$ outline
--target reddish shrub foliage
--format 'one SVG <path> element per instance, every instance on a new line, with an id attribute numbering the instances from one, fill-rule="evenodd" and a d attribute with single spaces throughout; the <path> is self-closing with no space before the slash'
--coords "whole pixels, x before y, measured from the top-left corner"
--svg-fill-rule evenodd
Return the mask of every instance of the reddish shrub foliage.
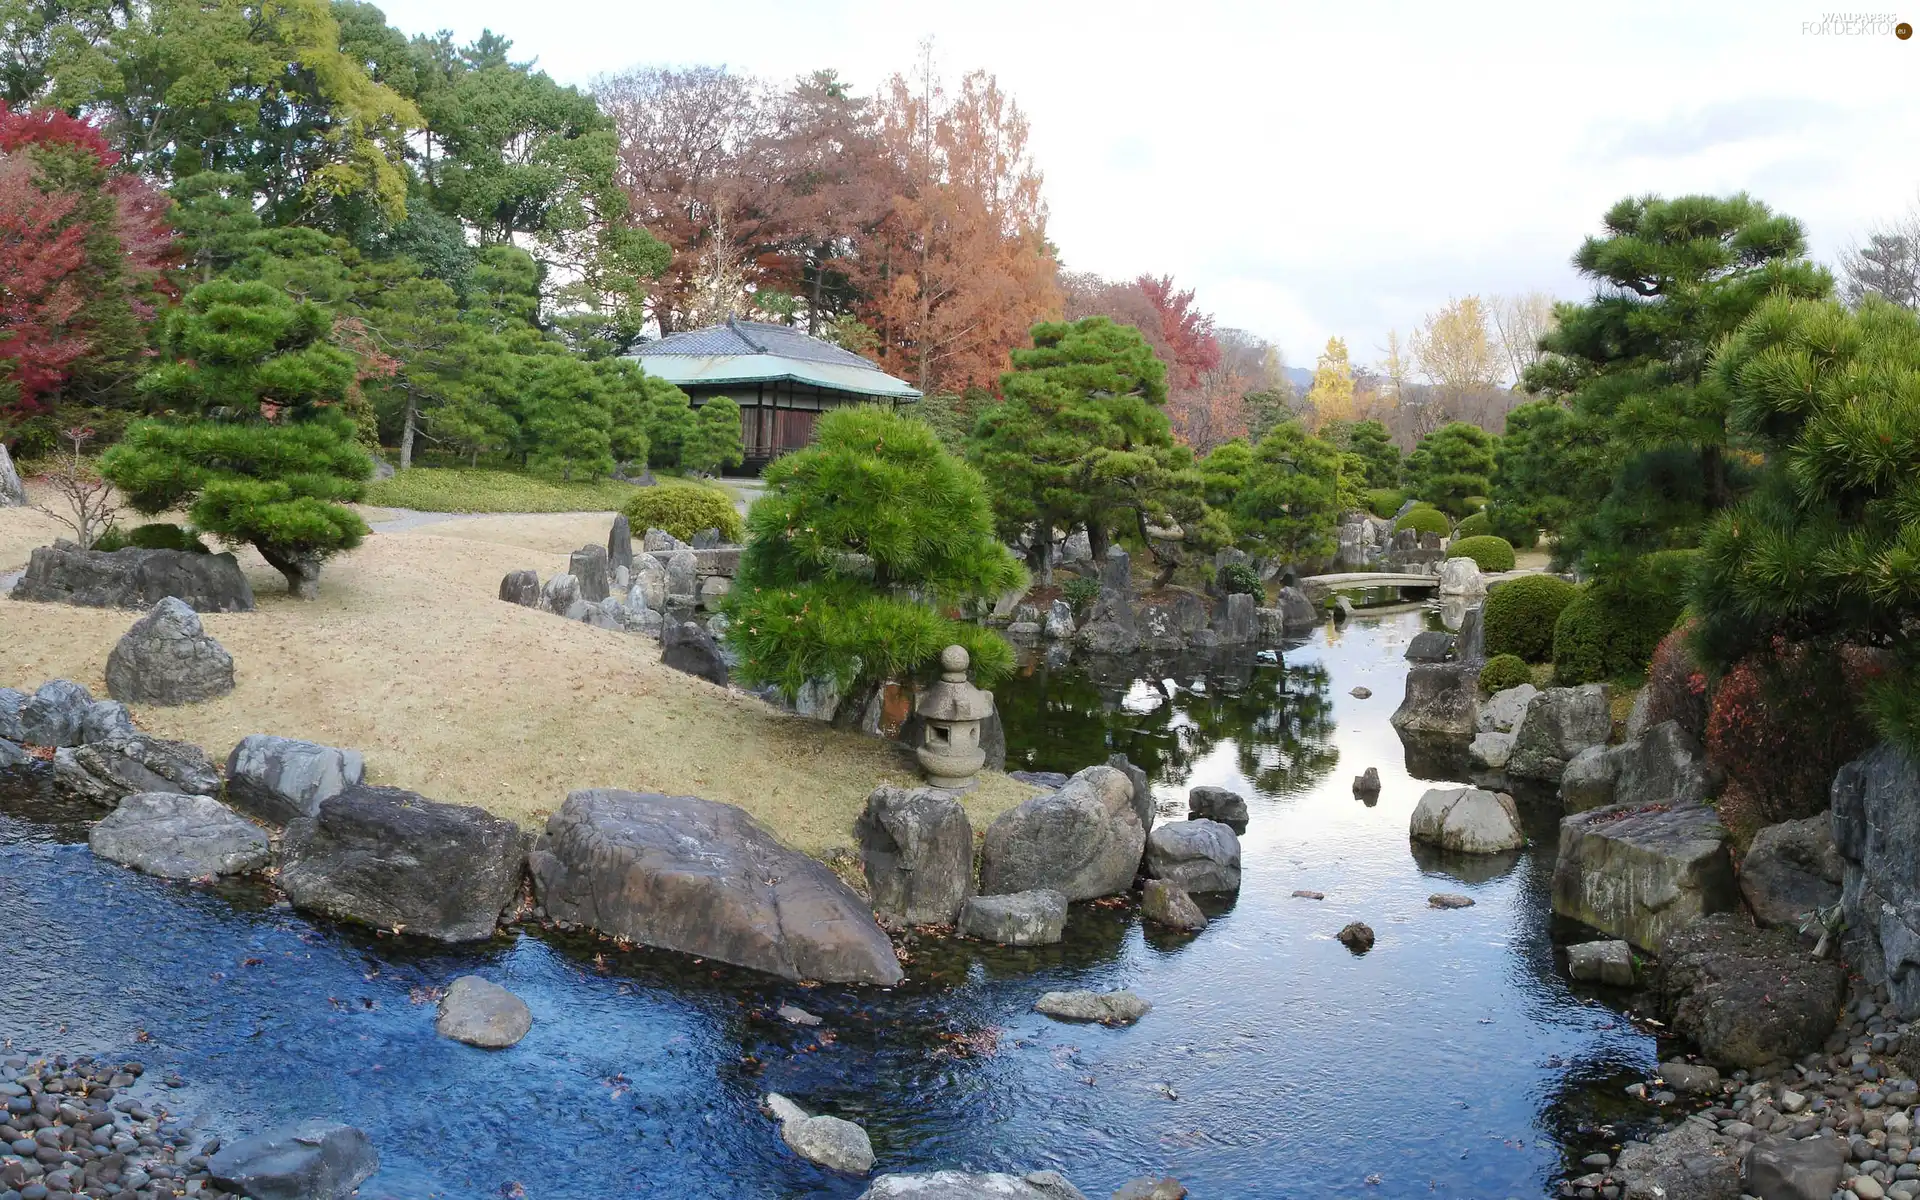
<path id="1" fill-rule="evenodd" d="M 1672 719 L 1697 739 L 1705 740 L 1708 715 L 1708 682 L 1706 674 L 1694 659 L 1686 643 L 1689 627 L 1684 625 L 1667 635 L 1658 643 L 1650 664 L 1647 683 L 1649 726 Z"/>
<path id="2" fill-rule="evenodd" d="M 1757 825 L 1812 816 L 1827 807 L 1832 779 L 1840 767 L 1869 748 L 1876 738 L 1860 703 L 1865 686 L 1880 670 L 1870 655 L 1853 649 L 1819 650 L 1777 642 L 1770 652 L 1743 659 L 1714 689 L 1706 725 L 1706 744 L 1710 757 L 1727 771 L 1729 787 Z"/>

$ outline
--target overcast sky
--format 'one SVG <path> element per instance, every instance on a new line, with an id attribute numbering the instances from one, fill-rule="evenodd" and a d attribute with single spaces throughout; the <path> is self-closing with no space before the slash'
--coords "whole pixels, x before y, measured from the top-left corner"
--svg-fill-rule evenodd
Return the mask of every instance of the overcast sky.
<path id="1" fill-rule="evenodd" d="M 1585 293 L 1567 259 L 1609 204 L 1627 193 L 1746 190 L 1807 224 L 1815 256 L 1831 263 L 1839 249 L 1920 199 L 1920 38 L 1808 31 L 1826 12 L 1809 3 L 1542 5 L 1306 3 L 815 0 L 666 5 L 600 0 L 388 0 L 388 19 L 410 34 L 448 28 L 463 42 L 490 26 L 562 82 L 579 83 L 638 64 L 716 64 L 774 79 L 832 66 L 863 91 L 910 65 L 928 35 L 949 79 L 977 66 L 993 72 L 1029 114 L 1051 213 L 1050 232 L 1070 268 L 1117 277 L 1169 272 L 1221 321 L 1277 341 L 1291 364 L 1310 366 L 1330 333 L 1347 336 L 1356 362 L 1376 360 L 1389 327 L 1405 330 L 1450 296 L 1542 289 L 1568 299 Z M 1895 19 L 1920 21 L 1920 4 Z"/>

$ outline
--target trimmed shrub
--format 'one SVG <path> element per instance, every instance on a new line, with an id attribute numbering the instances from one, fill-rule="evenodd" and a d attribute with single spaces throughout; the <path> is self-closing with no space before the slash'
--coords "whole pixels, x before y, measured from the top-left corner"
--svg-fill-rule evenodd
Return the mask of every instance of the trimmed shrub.
<path id="1" fill-rule="evenodd" d="M 1694 623 L 1687 622 L 1664 637 L 1656 647 L 1649 667 L 1647 684 L 1648 700 L 1647 717 L 1649 726 L 1672 719 L 1696 738 L 1704 742 L 1708 710 L 1708 683 L 1706 674 L 1694 658 L 1687 642 Z"/>
<path id="2" fill-rule="evenodd" d="M 1554 667 L 1554 683 L 1559 686 L 1571 686 L 1607 680 L 1611 677 L 1608 641 L 1611 627 L 1603 602 L 1597 596 L 1591 584 L 1578 587 L 1575 595 L 1561 611 L 1553 629 L 1552 656 Z"/>
<path id="3" fill-rule="evenodd" d="M 1098 598 L 1101 588 L 1099 580 L 1073 574 L 1061 585 L 1064 597 L 1077 614 L 1083 611 Z"/>
<path id="4" fill-rule="evenodd" d="M 1515 510 L 1494 504 L 1483 512 L 1489 523 L 1489 532 L 1504 538 L 1517 549 L 1531 549 L 1538 545 L 1541 531 L 1533 520 Z"/>
<path id="5" fill-rule="evenodd" d="M 1369 511 L 1374 516 L 1390 520 L 1405 502 L 1406 497 L 1404 492 L 1395 488 L 1382 487 L 1366 489 L 1363 494 Z"/>
<path id="6" fill-rule="evenodd" d="M 1437 510 L 1430 507 L 1416 507 L 1397 520 L 1395 530 L 1411 529 L 1421 534 L 1432 533 L 1445 537 L 1449 535 L 1452 527 L 1446 516 Z"/>
<path id="7" fill-rule="evenodd" d="M 1490 695 L 1511 688 L 1532 682 L 1532 671 L 1524 660 L 1514 654 L 1501 654 L 1489 659 L 1481 671 L 1479 681 L 1482 691 Z"/>
<path id="8" fill-rule="evenodd" d="M 1815 815 L 1828 807 L 1831 780 L 1842 765 L 1860 755 L 1878 739 L 1860 701 L 1865 690 L 1880 674 L 1881 663 L 1857 648 L 1846 647 L 1838 654 L 1778 642 L 1773 648 L 1742 660 L 1715 686 L 1705 728 L 1709 757 L 1727 772 L 1729 784 L 1722 806 L 1736 833 L 1748 833 L 1763 825 Z"/>
<path id="9" fill-rule="evenodd" d="M 1218 578 L 1219 586 L 1228 595 L 1244 593 L 1264 598 L 1264 588 L 1259 572 L 1247 563 L 1234 562 L 1226 565 L 1220 570 Z"/>
<path id="10" fill-rule="evenodd" d="M 1492 503 L 1488 497 L 1475 495 L 1466 497 L 1462 502 L 1470 514 L 1482 512 Z"/>
<path id="11" fill-rule="evenodd" d="M 1487 514 L 1483 511 L 1473 513 L 1461 520 L 1453 529 L 1452 535 L 1456 540 L 1490 535 L 1494 533 L 1491 521 Z"/>
<path id="12" fill-rule="evenodd" d="M 176 524 L 168 523 L 148 523 L 136 527 L 125 534 L 125 543 L 129 548 L 170 550 L 204 554 L 210 552 L 207 546 L 192 532 Z"/>
<path id="13" fill-rule="evenodd" d="M 653 487 L 643 489 L 628 502 L 625 511 L 633 530 L 638 534 L 653 528 L 661 529 L 684 541 L 706 529 L 717 528 L 725 542 L 736 543 L 742 539 L 743 525 L 730 496 L 718 488 L 686 483 L 660 483 Z"/>
<path id="14" fill-rule="evenodd" d="M 1483 572 L 1503 572 L 1513 570 L 1515 565 L 1515 554 L 1512 546 L 1503 539 L 1489 535 L 1462 537 L 1450 543 L 1447 552 L 1447 558 L 1471 558 Z"/>
<path id="15" fill-rule="evenodd" d="M 1612 574 L 1582 589 L 1585 601 L 1571 621 L 1564 610 L 1554 636 L 1555 683 L 1566 686 L 1630 676 L 1647 670 L 1655 648 L 1673 629 L 1684 611 L 1685 595 L 1699 553 L 1690 549 L 1646 554 Z M 1568 639 L 1564 651 L 1560 639 L 1563 625 Z"/>
<path id="16" fill-rule="evenodd" d="M 1545 662 L 1551 660 L 1556 622 L 1577 591 L 1573 584 L 1556 576 L 1529 575 L 1503 583 L 1490 591 L 1484 605 L 1483 616 L 1486 650 L 1491 655 L 1513 654 L 1527 662 Z"/>

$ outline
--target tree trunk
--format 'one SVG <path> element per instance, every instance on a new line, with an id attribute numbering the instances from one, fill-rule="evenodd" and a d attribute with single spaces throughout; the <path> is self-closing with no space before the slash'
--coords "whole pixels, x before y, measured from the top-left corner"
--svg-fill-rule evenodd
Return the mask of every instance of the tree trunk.
<path id="1" fill-rule="evenodd" d="M 1033 585 L 1037 587 L 1050 586 L 1052 577 L 1051 546 L 1050 536 L 1044 537 L 1036 535 L 1027 552 L 1026 559 Z"/>
<path id="2" fill-rule="evenodd" d="M 1097 521 L 1088 521 L 1086 525 L 1089 542 L 1089 546 L 1095 572 L 1103 570 L 1110 542 L 1108 532 L 1102 523 Z"/>
<path id="3" fill-rule="evenodd" d="M 317 600 L 317 586 L 322 560 L 318 553 L 287 554 L 263 544 L 255 543 L 263 558 L 287 579 L 290 596 L 299 600 Z"/>
<path id="4" fill-rule="evenodd" d="M 1707 445 L 1702 449 L 1702 464 L 1707 486 L 1709 511 L 1716 511 L 1729 503 L 1725 461 L 1719 446 Z"/>
<path id="5" fill-rule="evenodd" d="M 398 469 L 404 471 L 410 469 L 416 432 L 417 416 L 417 401 L 412 392 L 407 391 L 403 428 L 399 448 L 399 460 Z"/>

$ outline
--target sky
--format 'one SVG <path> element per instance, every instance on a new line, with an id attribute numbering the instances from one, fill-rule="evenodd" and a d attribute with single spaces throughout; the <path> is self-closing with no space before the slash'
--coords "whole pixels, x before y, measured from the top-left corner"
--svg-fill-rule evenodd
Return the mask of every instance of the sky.
<path id="1" fill-rule="evenodd" d="M 634 66 L 712 64 L 775 80 L 830 66 L 863 92 L 914 63 L 927 38 L 947 79 L 979 67 L 993 73 L 1028 114 L 1050 211 L 1049 233 L 1068 267 L 1118 278 L 1169 273 L 1223 324 L 1275 341 L 1293 366 L 1311 366 L 1330 335 L 1346 337 L 1356 364 L 1377 360 L 1390 328 L 1404 333 L 1451 297 L 1539 291 L 1574 300 L 1589 292 L 1568 261 L 1611 203 L 1627 194 L 1746 191 L 1805 223 L 1814 257 L 1829 262 L 1873 227 L 1920 203 L 1920 40 L 1892 37 L 1891 20 L 1920 21 L 1920 1 L 1851 33 L 1813 4 L 1738 3 L 1537 5 L 1330 2 L 1318 3 L 795 0 L 666 5 L 590 0 L 387 0 L 388 20 L 408 33 L 449 29 L 463 42 L 491 27 L 560 82 L 580 84 Z"/>

